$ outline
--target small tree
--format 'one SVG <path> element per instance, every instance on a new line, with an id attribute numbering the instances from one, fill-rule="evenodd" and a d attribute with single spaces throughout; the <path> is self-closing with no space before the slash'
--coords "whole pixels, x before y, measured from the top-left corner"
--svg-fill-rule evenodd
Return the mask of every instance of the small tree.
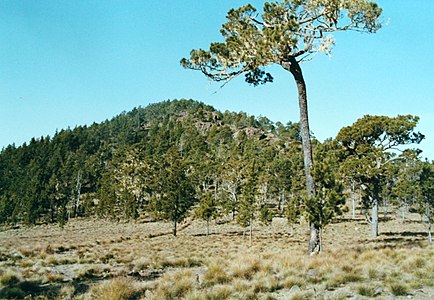
<path id="1" fill-rule="evenodd" d="M 239 208 L 238 223 L 244 227 L 249 227 L 249 239 L 250 245 L 252 244 L 253 222 L 255 218 L 258 211 L 257 195 L 258 187 L 258 175 L 255 164 L 255 161 L 253 161 L 250 167 L 246 169 L 245 179 L 242 186 L 242 195 L 240 201 Z"/>
<path id="2" fill-rule="evenodd" d="M 226 41 L 211 43 L 209 50 L 200 49 L 191 51 L 189 59 L 182 59 L 181 64 L 186 68 L 200 71 L 212 80 L 227 82 L 244 73 L 247 83 L 255 85 L 262 84 L 273 81 L 271 74 L 264 71 L 265 67 L 272 64 L 278 65 L 293 75 L 298 91 L 300 114 L 300 130 L 303 147 L 307 194 L 311 197 L 315 197 L 315 184 L 311 173 L 313 165 L 313 160 L 308 117 L 306 84 L 299 64 L 310 59 L 312 54 L 320 52 L 330 53 L 334 41 L 331 33 L 336 31 L 351 30 L 370 32 L 374 32 L 380 28 L 378 19 L 382 11 L 376 3 L 365 0 L 284 0 L 284 1 L 265 2 L 262 15 L 250 4 L 229 11 L 227 15 L 228 21 L 222 26 L 221 33 Z M 311 222 L 311 236 L 309 244 L 309 252 L 319 251 L 319 240 L 316 222 Z"/>
<path id="3" fill-rule="evenodd" d="M 361 183 L 362 192 L 362 197 L 365 205 L 371 207 L 372 211 L 370 220 L 371 226 L 371 232 L 373 237 L 378 236 L 378 207 L 380 199 L 381 185 L 382 178 L 385 174 L 386 170 L 390 163 L 397 158 L 397 153 L 404 151 L 399 147 L 407 144 L 420 143 L 424 137 L 420 132 L 413 132 L 419 119 L 418 117 L 409 115 L 392 118 L 384 116 L 371 116 L 367 115 L 356 121 L 353 125 L 342 128 L 338 134 L 336 139 L 342 150 L 342 157 L 345 159 L 341 165 L 341 172 L 355 179 Z"/>
<path id="4" fill-rule="evenodd" d="M 433 163 L 423 162 L 420 177 L 420 186 L 421 190 L 420 197 L 417 197 L 418 211 L 421 215 L 425 217 L 428 229 L 428 240 L 431 245 L 432 243 L 432 225 L 434 221 L 434 167 Z"/>
<path id="5" fill-rule="evenodd" d="M 156 212 L 165 219 L 173 222 L 173 235 L 177 236 L 177 224 L 186 217 L 189 210 L 194 204 L 196 202 L 194 189 L 191 184 L 190 179 L 187 175 L 187 169 L 180 157 L 176 149 L 172 148 L 164 155 L 162 164 L 159 171 L 157 194 L 154 198 L 155 202 L 153 206 Z"/>
<path id="6" fill-rule="evenodd" d="M 211 220 L 219 215 L 219 206 L 217 202 L 217 200 L 215 196 L 215 193 L 210 192 L 206 192 L 201 194 L 201 196 L 199 200 L 199 204 L 196 210 L 196 215 L 202 219 L 206 221 L 206 234 L 208 237 L 209 233 L 209 224 Z"/>
<path id="7" fill-rule="evenodd" d="M 420 186 L 419 182 L 421 170 L 421 165 L 419 160 L 417 157 L 419 151 L 405 151 L 399 160 L 396 160 L 392 168 L 391 174 L 387 176 L 393 184 L 391 190 L 392 197 L 395 203 L 401 206 L 401 214 L 402 222 L 405 222 L 405 215 L 411 205 L 415 202 L 417 197 L 420 196 Z M 382 189 L 387 189 L 387 186 Z M 382 194 L 387 194 L 387 192 Z"/>

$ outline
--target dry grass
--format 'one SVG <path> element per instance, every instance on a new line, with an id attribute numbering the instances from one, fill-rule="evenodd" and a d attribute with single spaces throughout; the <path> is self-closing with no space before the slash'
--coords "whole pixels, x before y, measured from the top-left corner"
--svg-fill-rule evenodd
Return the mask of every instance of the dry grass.
<path id="1" fill-rule="evenodd" d="M 119 277 L 121 278 L 115 278 L 106 282 L 101 283 L 93 287 L 90 292 L 91 294 L 91 299 L 106 300 L 126 300 L 131 299 L 136 291 L 131 281 L 125 278 Z"/>
<path id="2" fill-rule="evenodd" d="M 274 219 L 272 225 L 264 227 L 255 227 L 253 244 L 250 248 L 248 237 L 243 234 L 243 229 L 232 223 L 212 226 L 210 237 L 203 236 L 204 224 L 196 220 L 179 232 L 179 236 L 175 238 L 170 235 L 171 224 L 161 223 L 132 224 L 112 223 L 104 221 L 77 220 L 67 224 L 63 230 L 56 226 L 41 226 L 17 229 L 0 232 L 0 298 L 18 298 L 31 292 L 50 299 L 147 299 L 308 299 L 317 298 L 340 299 L 362 296 L 400 297 L 412 293 L 416 299 L 434 297 L 434 250 L 427 245 L 421 224 L 414 222 L 403 225 L 397 220 L 379 224 L 383 233 L 377 240 L 369 237 L 369 227 L 360 220 L 350 221 L 346 220 L 330 225 L 324 233 L 324 253 L 314 256 L 306 256 L 307 225 L 302 224 L 289 230 L 284 219 Z M 24 283 L 34 283 L 31 288 Z M 44 288 L 38 289 L 43 284 Z"/>

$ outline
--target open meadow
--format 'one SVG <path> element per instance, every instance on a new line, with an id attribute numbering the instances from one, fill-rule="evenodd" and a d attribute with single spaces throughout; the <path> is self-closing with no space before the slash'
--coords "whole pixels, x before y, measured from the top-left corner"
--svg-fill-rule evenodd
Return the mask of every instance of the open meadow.
<path id="1" fill-rule="evenodd" d="M 370 237 L 369 227 L 362 218 L 354 220 L 342 218 L 327 227 L 323 235 L 324 253 L 312 256 L 306 255 L 309 232 L 306 223 L 290 227 L 284 219 L 274 218 L 270 226 L 255 226 L 253 233 L 253 245 L 249 245 L 248 233 L 234 223 L 217 224 L 211 223 L 209 236 L 207 236 L 205 223 L 191 219 L 182 224 L 177 237 L 171 236 L 171 224 L 160 222 L 115 223 L 101 220 L 71 220 L 63 229 L 56 225 L 41 225 L 33 227 L 3 228 L 0 234 L 0 299 L 7 299 L 245 299 L 366 299 L 375 297 L 379 299 L 434 299 L 434 248 L 428 245 L 424 226 L 415 214 L 411 219 L 403 223 L 394 217 L 380 222 L 380 237 L 374 239 Z"/>

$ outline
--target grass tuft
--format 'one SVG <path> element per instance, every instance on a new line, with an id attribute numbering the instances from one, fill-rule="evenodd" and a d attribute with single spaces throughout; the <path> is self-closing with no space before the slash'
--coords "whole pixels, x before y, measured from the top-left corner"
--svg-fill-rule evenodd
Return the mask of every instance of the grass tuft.
<path id="1" fill-rule="evenodd" d="M 183 299 L 188 293 L 192 291 L 194 286 L 197 281 L 196 280 L 190 271 L 181 271 L 173 274 L 167 274 L 160 279 L 158 283 L 157 287 L 152 295 L 152 299 L 159 300 Z"/>
<path id="2" fill-rule="evenodd" d="M 370 285 L 362 284 L 364 285 L 358 285 L 356 289 L 358 294 L 363 296 L 370 297 L 375 297 L 376 292 L 376 288 L 374 286 Z"/>
<path id="3" fill-rule="evenodd" d="M 128 279 L 121 277 L 119 277 L 103 283 L 92 288 L 91 293 L 92 299 L 105 300 L 124 300 L 131 299 L 135 292 L 134 287 Z"/>
<path id="4" fill-rule="evenodd" d="M 390 285 L 390 289 L 393 295 L 396 296 L 405 296 L 408 294 L 409 290 L 408 291 L 408 286 L 402 283 L 395 283 Z"/>
<path id="5" fill-rule="evenodd" d="M 230 277 L 227 274 L 224 269 L 220 264 L 214 263 L 210 265 L 205 273 L 204 278 L 204 285 L 206 286 L 210 286 L 218 284 L 222 284 L 226 283 L 230 281 Z"/>

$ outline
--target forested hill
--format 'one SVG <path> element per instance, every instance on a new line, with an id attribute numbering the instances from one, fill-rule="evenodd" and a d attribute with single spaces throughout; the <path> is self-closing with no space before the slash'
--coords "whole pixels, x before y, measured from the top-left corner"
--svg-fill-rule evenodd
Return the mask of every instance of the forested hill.
<path id="1" fill-rule="evenodd" d="M 192 100 L 175 100 L 150 105 L 145 108 L 136 108 L 102 123 L 62 130 L 51 137 L 32 138 L 30 142 L 18 147 L 11 145 L 3 149 L 0 154 L 0 223 L 10 223 L 23 222 L 33 224 L 40 222 L 64 222 L 73 217 L 97 216 L 121 219 L 128 219 L 148 215 L 171 219 L 181 219 L 197 204 L 212 193 L 214 201 L 219 201 L 219 212 L 234 212 L 242 210 L 238 206 L 242 182 L 246 179 L 247 170 L 254 169 L 261 184 L 264 202 L 283 198 L 294 185 L 299 185 L 297 178 L 302 172 L 302 163 L 298 129 L 298 124 L 275 124 L 265 117 L 249 116 L 245 113 L 219 112 L 212 107 Z M 177 211 L 171 212 L 164 200 L 172 196 L 174 186 L 189 184 L 182 189 L 182 203 L 177 204 Z"/>

